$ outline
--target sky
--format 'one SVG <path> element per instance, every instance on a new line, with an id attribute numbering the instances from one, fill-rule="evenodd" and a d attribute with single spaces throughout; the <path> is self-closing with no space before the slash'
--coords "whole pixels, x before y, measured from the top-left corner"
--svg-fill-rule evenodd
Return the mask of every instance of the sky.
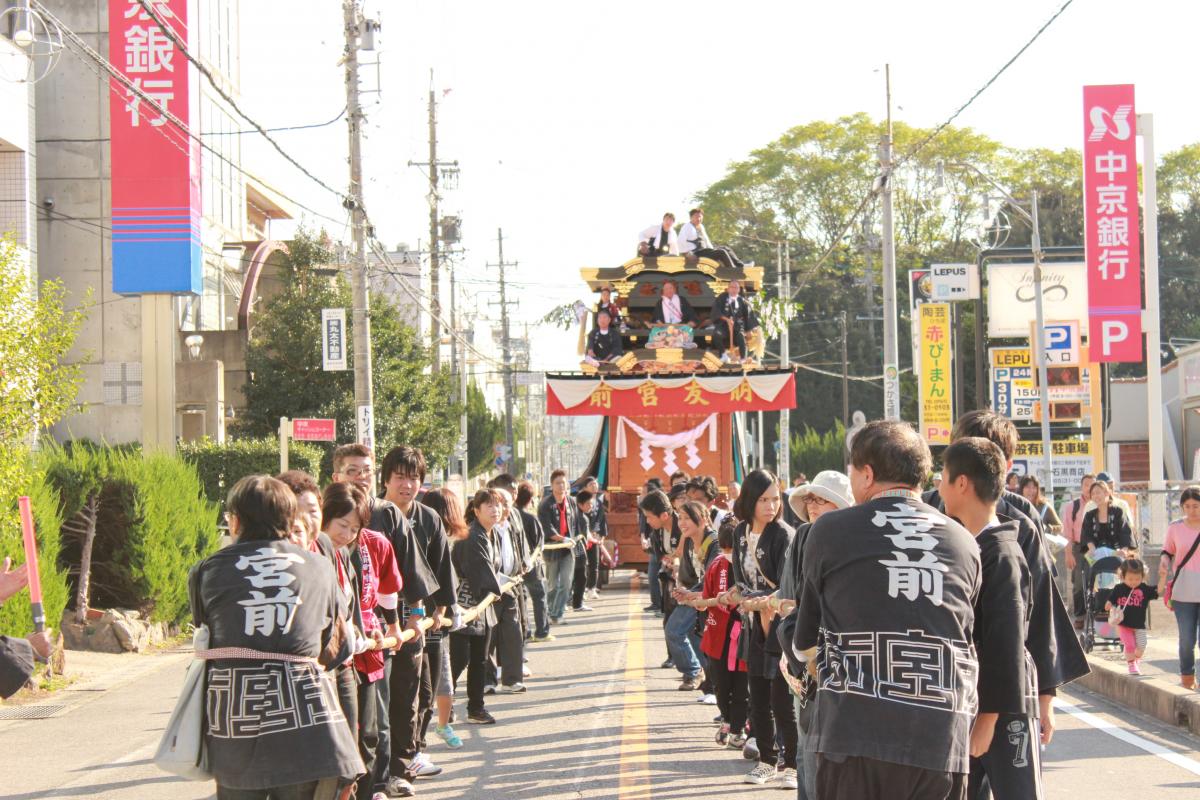
<path id="1" fill-rule="evenodd" d="M 824 3 L 742 2 L 484 2 L 473 0 L 368 0 L 366 14 L 383 22 L 375 53 L 381 65 L 364 68 L 368 122 L 364 159 L 368 211 L 384 243 L 417 246 L 428 234 L 427 178 L 407 162 L 428 160 L 427 98 L 431 83 L 439 100 L 438 158 L 460 163 L 459 188 L 443 194 L 442 212 L 463 217 L 464 251 L 455 264 L 468 292 L 467 305 L 493 317 L 497 228 L 503 228 L 505 260 L 519 262 L 509 275 L 519 305 L 510 312 L 516 324 L 533 323 L 558 304 L 586 298 L 580 267 L 619 265 L 632 256 L 637 234 L 672 209 L 681 219 L 695 194 L 723 175 L 728 165 L 798 125 L 864 111 L 881 119 L 885 110 L 883 65 L 891 64 L 894 118 L 922 128 L 940 124 L 975 92 L 1062 6 L 1063 0 L 1012 0 L 1005 4 L 940 0 Z M 1200 7 L 1184 0 L 1075 0 L 1053 26 L 955 121 L 1014 147 L 1080 148 L 1083 123 L 1081 88 L 1084 84 L 1135 83 L 1139 112 L 1154 112 L 1158 154 L 1200 140 L 1200 105 L 1194 101 L 1194 32 L 1200 25 Z M 344 106 L 341 4 L 330 0 L 241 0 L 242 106 L 268 128 L 332 120 Z M 334 237 L 349 236 L 339 202 L 258 144 L 247 142 L 244 161 L 290 196 L 343 223 L 317 219 Z M 282 145 L 315 174 L 338 187 L 346 184 L 347 127 L 341 122 L 324 128 L 277 134 Z M 536 369 L 575 369 L 575 334 L 542 329 L 534 340 L 533 361 Z"/>

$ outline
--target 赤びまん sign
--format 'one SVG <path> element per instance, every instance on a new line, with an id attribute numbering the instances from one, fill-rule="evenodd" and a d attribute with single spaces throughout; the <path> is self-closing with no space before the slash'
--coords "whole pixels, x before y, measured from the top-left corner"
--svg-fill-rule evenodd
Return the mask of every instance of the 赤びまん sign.
<path id="1" fill-rule="evenodd" d="M 165 31 L 137 0 L 109 0 L 109 58 L 139 91 L 113 78 L 109 101 L 111 140 L 112 263 L 114 292 L 128 294 L 153 293 L 198 293 L 202 292 L 200 144 L 171 121 L 168 115 L 190 126 L 198 95 L 196 71 Z M 185 45 L 189 36 L 188 0 L 152 0 L 148 4 Z"/>
<path id="2" fill-rule="evenodd" d="M 1089 343 L 1093 360 L 1099 362 L 1139 362 L 1143 360 L 1141 316 L 1141 277 L 1136 149 L 1136 120 L 1133 85 L 1084 86 L 1084 237 L 1087 266 L 1089 307 Z M 1062 319 L 1084 318 L 1055 315 Z"/>
<path id="3" fill-rule="evenodd" d="M 922 303 L 919 307 L 919 360 L 920 364 L 919 397 L 920 432 L 930 444 L 949 444 L 953 415 L 953 402 L 950 327 L 950 306 L 946 303 Z"/>

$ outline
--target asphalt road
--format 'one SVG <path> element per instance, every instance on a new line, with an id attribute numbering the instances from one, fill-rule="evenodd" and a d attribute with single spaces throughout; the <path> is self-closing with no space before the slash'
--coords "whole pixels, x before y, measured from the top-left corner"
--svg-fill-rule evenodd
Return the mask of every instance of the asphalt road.
<path id="1" fill-rule="evenodd" d="M 753 787 L 740 782 L 752 764 L 713 743 L 715 708 L 695 703 L 696 694 L 677 691 L 678 675 L 658 667 L 665 657 L 660 621 L 642 613 L 646 593 L 629 590 L 627 580 L 608 588 L 591 613 L 569 613 L 554 642 L 530 646 L 529 694 L 489 697 L 488 706 L 500 723 L 491 727 L 457 726 L 466 746 L 450 752 L 439 740 L 428 752 L 446 772 L 418 784 L 418 797 L 440 800 L 519 798 L 620 798 L 624 800 L 657 800 L 787 796 L 776 789 Z M 96 800 L 198 800 L 212 796 L 211 785 L 184 782 L 158 772 L 149 762 L 178 690 L 186 656 L 173 655 L 133 661 L 129 672 L 102 682 L 104 691 L 63 692 L 68 711 L 52 719 L 0 722 L 0 800 L 33 800 L 37 798 L 92 798 Z M 1200 797 L 1200 740 L 1111 704 L 1085 691 L 1065 693 L 1056 736 L 1044 756 L 1048 798 L 1145 796 L 1157 799 Z"/>

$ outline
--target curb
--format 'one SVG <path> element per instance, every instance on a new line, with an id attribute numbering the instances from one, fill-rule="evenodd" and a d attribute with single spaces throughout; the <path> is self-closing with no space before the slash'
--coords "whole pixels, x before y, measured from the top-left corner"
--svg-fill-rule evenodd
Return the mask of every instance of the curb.
<path id="1" fill-rule="evenodd" d="M 1124 664 L 1101 659 L 1088 655 L 1091 672 L 1074 683 L 1104 696 L 1117 703 L 1149 715 L 1163 722 L 1181 727 L 1194 734 L 1200 735 L 1200 692 L 1189 690 L 1158 677 L 1129 675 Z"/>

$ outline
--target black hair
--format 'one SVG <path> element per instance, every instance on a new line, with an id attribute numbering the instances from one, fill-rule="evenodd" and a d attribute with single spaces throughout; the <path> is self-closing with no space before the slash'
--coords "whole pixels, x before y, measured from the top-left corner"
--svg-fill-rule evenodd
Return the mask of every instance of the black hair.
<path id="1" fill-rule="evenodd" d="M 405 445 L 394 447 L 385 455 L 381 467 L 381 481 L 386 484 L 394 473 L 399 473 L 403 476 L 415 476 L 423 483 L 427 469 L 427 464 L 422 451 L 418 448 Z"/>
<path id="2" fill-rule="evenodd" d="M 746 475 L 741 491 L 735 503 L 734 512 L 739 519 L 753 525 L 755 518 L 755 511 L 757 503 L 761 497 L 769 488 L 777 483 L 777 478 L 768 470 L 754 470 Z M 782 502 L 777 510 L 775 519 L 777 519 L 782 509 Z"/>
<path id="3" fill-rule="evenodd" d="M 968 412 L 957 419 L 951 433 L 951 441 L 968 437 L 980 437 L 989 439 L 1000 447 L 1006 461 L 1012 459 L 1019 441 L 1019 435 L 1014 424 L 1006 417 L 993 411 L 980 409 Z"/>
<path id="4" fill-rule="evenodd" d="M 1119 575 L 1123 578 L 1130 573 L 1140 574 L 1144 577 L 1146 574 L 1146 565 L 1140 559 L 1134 558 L 1128 558 L 1122 562 L 1118 570 Z"/>
<path id="5" fill-rule="evenodd" d="M 576 500 L 577 504 L 582 505 L 593 500 L 595 496 L 591 491 L 585 489 L 579 491 L 576 495 Z"/>
<path id="6" fill-rule="evenodd" d="M 292 523 L 297 514 L 296 496 L 288 485 L 274 478 L 264 475 L 251 475 L 243 478 L 234 485 L 227 496 L 226 504 L 227 512 L 239 518 L 239 541 L 266 541 L 289 538 Z"/>
<path id="7" fill-rule="evenodd" d="M 922 486 L 932 470 L 932 456 L 926 442 L 909 423 L 892 420 L 877 420 L 867 424 L 854 436 L 850 456 L 850 463 L 858 470 L 868 465 L 872 468 L 875 481 L 879 483 L 894 483 L 913 488 Z"/>
<path id="8" fill-rule="evenodd" d="M 1000 447 L 989 439 L 978 437 L 966 437 L 955 441 L 943 452 L 943 480 L 952 483 L 962 476 L 968 477 L 977 498 L 985 504 L 993 504 L 1000 498 L 1004 490 L 1004 477 L 1006 461 Z"/>
<path id="9" fill-rule="evenodd" d="M 666 513 L 671 513 L 673 510 L 668 496 L 660 490 L 656 489 L 646 494 L 639 502 L 639 508 L 646 516 L 660 516 Z"/>
<path id="10" fill-rule="evenodd" d="M 734 536 L 738 522 L 737 519 L 730 515 L 723 519 L 718 531 L 718 546 L 724 550 L 734 548 Z"/>

